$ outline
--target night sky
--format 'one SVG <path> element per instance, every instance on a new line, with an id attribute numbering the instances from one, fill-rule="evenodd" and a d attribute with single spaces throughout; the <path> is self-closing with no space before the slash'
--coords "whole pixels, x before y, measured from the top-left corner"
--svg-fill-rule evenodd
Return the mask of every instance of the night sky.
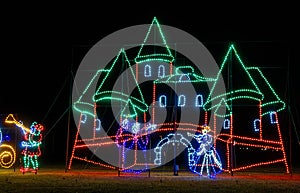
<path id="1" fill-rule="evenodd" d="M 1 13 L 1 63 L 0 80 L 1 84 L 0 109 L 0 114 L 15 113 L 25 122 L 29 124 L 34 121 L 44 124 L 46 128 L 46 149 L 50 152 L 46 155 L 54 160 L 64 161 L 68 120 L 68 114 L 64 112 L 68 109 L 70 94 L 70 77 L 71 71 L 75 74 L 78 66 L 85 53 L 100 40 L 111 33 L 129 26 L 141 24 L 150 24 L 155 15 L 161 24 L 172 26 L 183 30 L 194 36 L 207 46 L 217 63 L 221 62 L 230 42 L 234 42 L 242 58 L 247 62 L 255 64 L 266 69 L 265 74 L 283 100 L 290 101 L 290 105 L 299 134 L 299 104 L 296 100 L 300 98 L 299 92 L 298 67 L 300 61 L 298 42 L 299 13 L 295 5 L 281 4 L 266 4 L 268 5 L 245 3 L 234 7 L 215 4 L 210 6 L 202 4 L 198 5 L 162 6 L 148 1 L 143 7 L 124 6 L 117 3 L 113 6 L 85 5 L 81 4 L 73 5 L 22 5 L 8 5 L 1 8 L 7 11 Z M 75 124 L 71 116 L 71 126 Z M 289 82 L 290 90 L 286 88 Z M 293 141 L 297 140 L 294 136 Z M 58 154 L 54 154 L 57 150 Z"/>

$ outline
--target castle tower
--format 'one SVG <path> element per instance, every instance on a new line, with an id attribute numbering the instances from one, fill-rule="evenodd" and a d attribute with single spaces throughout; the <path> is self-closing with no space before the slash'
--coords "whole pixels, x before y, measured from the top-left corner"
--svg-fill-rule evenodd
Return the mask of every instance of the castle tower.
<path id="1" fill-rule="evenodd" d="M 277 113 L 284 108 L 284 102 L 278 96 L 262 73 L 258 68 L 254 68 L 248 67 L 244 64 L 233 45 L 231 45 L 228 50 L 220 69 L 215 82 L 207 100 L 204 105 L 205 110 L 213 114 L 214 122 L 223 121 L 223 128 L 217 139 L 218 144 L 217 148 L 222 149 L 225 162 L 225 171 L 236 171 L 253 167 L 283 162 L 288 170 L 283 142 L 281 136 L 281 132 L 278 124 L 271 125 L 264 120 L 271 114 L 274 123 L 277 118 Z M 215 90 L 221 82 L 220 76 L 223 75 L 226 88 L 226 93 L 216 96 Z M 281 152 L 276 156 L 262 156 L 258 157 L 258 153 L 263 154 L 267 154 L 261 149 L 269 149 L 273 151 Z M 272 133 L 276 133 L 276 138 L 263 133 L 264 129 L 270 130 L 272 126 Z M 249 156 L 249 159 L 240 159 L 240 158 Z M 251 157 L 256 159 L 250 159 Z"/>

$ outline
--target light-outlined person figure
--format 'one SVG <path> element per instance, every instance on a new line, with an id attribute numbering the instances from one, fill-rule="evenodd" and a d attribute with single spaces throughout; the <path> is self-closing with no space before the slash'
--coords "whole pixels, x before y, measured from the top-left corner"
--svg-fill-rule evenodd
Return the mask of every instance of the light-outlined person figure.
<path id="1" fill-rule="evenodd" d="M 222 170 L 222 163 L 220 158 L 216 150 L 213 146 L 213 137 L 209 134 L 207 134 L 211 131 L 209 126 L 204 126 L 202 129 L 201 133 L 193 135 L 194 139 L 198 142 L 199 146 L 195 153 L 194 158 L 195 161 L 193 165 L 190 165 L 190 167 L 191 171 L 200 175 L 201 177 L 205 172 L 207 177 L 211 178 L 215 178 L 216 174 L 220 173 Z"/>
<path id="2" fill-rule="evenodd" d="M 24 174 L 25 172 L 32 171 L 36 173 L 39 167 L 38 157 L 42 154 L 41 153 L 40 146 L 42 142 L 42 132 L 44 129 L 43 125 L 36 123 L 38 122 L 33 122 L 30 128 L 29 132 L 26 130 L 22 128 L 23 133 L 24 137 L 24 141 L 21 142 L 21 146 L 23 149 L 21 153 L 22 155 L 22 161 L 23 165 L 20 170 Z"/>
<path id="3" fill-rule="evenodd" d="M 148 169 L 148 166 L 142 167 L 135 167 L 135 169 L 132 169 L 131 166 L 137 163 L 142 163 L 146 162 L 148 158 L 146 152 L 147 148 L 149 148 L 149 135 L 152 131 L 156 129 L 156 125 L 148 123 L 140 123 L 129 117 L 129 115 L 121 122 L 120 127 L 116 136 L 116 141 L 122 153 L 121 157 L 122 157 L 120 165 L 121 171 L 126 172 L 130 172 L 139 173 Z M 137 156 L 136 151 L 141 151 L 143 152 L 142 156 Z"/>

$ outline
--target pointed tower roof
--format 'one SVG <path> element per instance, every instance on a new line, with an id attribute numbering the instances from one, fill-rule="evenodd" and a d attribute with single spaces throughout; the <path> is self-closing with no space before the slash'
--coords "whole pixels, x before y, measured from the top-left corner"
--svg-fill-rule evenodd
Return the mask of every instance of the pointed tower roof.
<path id="1" fill-rule="evenodd" d="M 166 40 L 159 23 L 156 18 L 155 16 L 150 26 L 147 33 L 143 43 L 141 46 L 137 56 L 136 55 L 135 61 L 136 63 L 140 63 L 150 61 L 158 61 L 169 62 L 173 62 L 174 58 L 166 42 Z"/>
<path id="2" fill-rule="evenodd" d="M 280 98 L 266 78 L 263 74 L 261 70 L 257 67 L 248 67 L 247 69 L 252 76 L 255 77 L 255 81 L 259 84 L 257 84 L 259 88 L 264 95 L 264 99 L 262 101 L 262 116 L 266 115 L 272 112 L 278 112 L 284 109 L 285 108 L 285 104 Z"/>
<path id="3" fill-rule="evenodd" d="M 114 105 L 124 108 L 120 110 L 122 116 L 130 117 L 134 117 L 140 112 L 144 112 L 148 110 L 148 106 L 145 102 L 144 98 L 138 83 L 135 76 L 136 76 L 124 49 L 121 49 L 119 53 L 99 85 L 93 98 L 93 102 L 98 102 L 107 100 L 111 101 L 112 106 L 114 102 L 118 103 Z M 137 96 L 131 96 L 132 90 L 128 87 L 137 88 L 138 92 Z M 116 81 L 116 73 L 120 74 L 120 72 L 123 73 L 119 76 L 126 76 L 121 79 L 118 75 Z M 134 114 L 129 112 L 129 106 L 133 110 Z M 112 86 L 117 85 L 117 88 Z M 123 88 L 123 84 L 127 84 L 124 86 Z M 122 85 L 119 88 L 118 85 Z"/>
<path id="4" fill-rule="evenodd" d="M 104 84 L 108 82 L 107 80 L 113 68 L 121 55 L 123 49 L 122 49 L 118 52 L 117 56 L 110 67 L 107 69 L 100 69 L 94 74 L 92 78 L 89 82 L 84 90 L 81 94 L 76 102 L 74 102 L 73 107 L 75 110 L 81 113 L 89 115 L 94 117 L 94 95 L 95 91 L 92 89 L 96 88 L 98 81 L 102 79 L 102 83 L 101 81 L 99 87 L 103 87 Z"/>
<path id="5" fill-rule="evenodd" d="M 219 117 L 226 117 L 231 115 L 232 110 L 225 100 L 226 99 L 222 98 L 219 104 L 218 104 L 214 107 L 215 111 L 214 109 L 214 114 Z"/>
<path id="6" fill-rule="evenodd" d="M 229 48 L 221 65 L 215 81 L 210 92 L 207 100 L 204 105 L 204 109 L 208 111 L 220 107 L 217 105 L 211 105 L 212 101 L 215 104 L 220 104 L 221 101 L 223 101 L 227 104 L 232 101 L 243 98 L 246 99 L 256 100 L 258 101 L 263 99 L 264 97 L 256 83 L 244 64 L 237 52 L 233 44 Z M 217 95 L 217 89 L 215 88 L 219 88 L 225 83 L 226 89 L 226 93 L 221 94 Z M 229 77 L 228 80 L 223 82 L 222 76 Z M 226 112 L 230 114 L 232 112 Z"/>
<path id="7" fill-rule="evenodd" d="M 116 100 L 122 103 L 126 103 L 122 106 L 128 107 L 128 103 L 133 109 L 135 113 L 142 110 L 147 110 L 148 106 L 146 104 L 142 95 L 139 87 L 135 78 L 135 75 L 126 54 L 124 49 L 122 47 L 118 53 L 116 57 L 108 69 L 99 69 L 92 78 L 78 99 L 73 105 L 74 109 L 78 112 L 94 116 L 94 103 L 103 100 Z M 140 97 L 130 97 L 126 91 L 112 91 L 113 81 L 115 81 L 115 73 L 120 71 L 121 65 L 124 69 L 129 68 L 130 70 L 129 76 L 127 78 L 132 80 L 131 83 L 136 84 L 140 92 Z M 93 89 L 97 88 L 96 93 Z M 98 81 L 101 80 L 101 82 Z"/>
<path id="8" fill-rule="evenodd" d="M 95 86 L 91 86 L 97 84 L 97 79 L 95 79 L 100 77 L 98 76 L 105 76 L 109 71 L 110 70 L 101 69 L 97 71 L 90 81 L 87 86 L 82 93 L 76 102 L 74 102 L 73 107 L 75 110 L 81 113 L 86 114 L 93 116 L 94 116 L 94 105 L 93 98 L 88 94 L 95 91 L 91 91 L 92 88 L 95 88 Z"/>

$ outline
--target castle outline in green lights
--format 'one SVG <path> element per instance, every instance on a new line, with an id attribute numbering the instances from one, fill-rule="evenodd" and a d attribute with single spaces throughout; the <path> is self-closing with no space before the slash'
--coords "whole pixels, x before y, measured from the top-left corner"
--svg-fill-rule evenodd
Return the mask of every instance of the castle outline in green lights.
<path id="1" fill-rule="evenodd" d="M 222 163 L 222 171 L 226 172 L 239 171 L 256 167 L 281 164 L 285 172 L 290 173 L 280 127 L 279 112 L 285 109 L 285 103 L 274 90 L 267 78 L 259 68 L 246 65 L 239 55 L 235 45 L 231 44 L 228 49 L 222 62 L 219 66 L 219 72 L 212 77 L 203 77 L 201 72 L 187 62 L 176 62 L 178 53 L 169 48 L 167 41 L 158 20 L 154 17 L 144 40 L 136 51 L 135 57 L 127 57 L 127 50 L 121 48 L 114 60 L 104 68 L 97 71 L 77 100 L 73 105 L 74 114 L 80 117 L 71 157 L 68 165 L 70 170 L 74 160 L 87 162 L 101 166 L 122 171 L 143 171 L 153 166 L 159 166 L 163 157 L 163 151 L 168 151 L 166 147 L 172 140 L 167 134 L 178 132 L 178 136 L 183 140 L 172 141 L 172 143 L 178 143 L 189 149 L 187 165 L 195 167 L 197 163 L 193 162 L 193 152 L 197 149 L 194 143 L 184 140 L 189 133 L 198 133 L 204 125 L 211 125 L 211 134 L 214 138 L 213 147 L 219 151 Z M 200 111 L 200 116 L 196 123 L 177 123 L 173 116 L 162 122 L 158 122 L 160 112 L 174 107 Z M 93 157 L 91 151 L 104 151 L 107 146 L 116 146 L 122 153 L 118 155 L 120 161 L 118 167 L 109 164 Z M 176 99 L 164 89 L 167 84 L 172 84 L 179 88 L 189 84 L 194 85 L 196 95 L 192 96 L 187 93 L 176 94 Z M 123 144 L 139 144 L 125 147 L 136 151 L 142 149 L 139 145 L 143 144 L 146 149 L 154 149 L 152 157 L 140 157 L 134 154 L 126 155 Z M 138 131 L 129 130 L 125 132 L 121 124 L 127 117 L 139 123 Z M 124 90 L 113 90 L 113 84 L 118 80 L 116 75 L 126 71 L 127 78 L 122 82 Z M 113 104 L 119 108 L 119 116 L 107 123 L 108 106 Z M 222 82 L 221 76 L 229 76 L 234 77 L 225 83 L 226 92 L 216 95 L 216 90 Z M 85 96 L 93 81 L 97 83 L 97 88 L 93 97 Z M 262 154 L 257 160 L 243 160 L 243 156 L 258 152 Z M 134 95 L 126 89 L 127 81 L 134 85 Z M 237 162 L 233 163 L 233 146 L 239 149 L 235 154 Z M 220 134 L 217 132 L 217 121 L 223 122 Z M 79 130 L 91 131 L 85 136 L 79 136 Z M 139 83 L 140 79 L 147 80 L 147 89 Z M 158 139 L 159 135 L 163 135 L 165 142 Z M 206 86 L 209 82 L 212 86 L 210 90 Z M 156 127 L 149 128 L 149 124 Z M 263 157 L 264 154 L 273 155 Z M 269 135 L 272 130 L 273 136 Z M 253 152 L 248 151 L 251 148 Z"/>

